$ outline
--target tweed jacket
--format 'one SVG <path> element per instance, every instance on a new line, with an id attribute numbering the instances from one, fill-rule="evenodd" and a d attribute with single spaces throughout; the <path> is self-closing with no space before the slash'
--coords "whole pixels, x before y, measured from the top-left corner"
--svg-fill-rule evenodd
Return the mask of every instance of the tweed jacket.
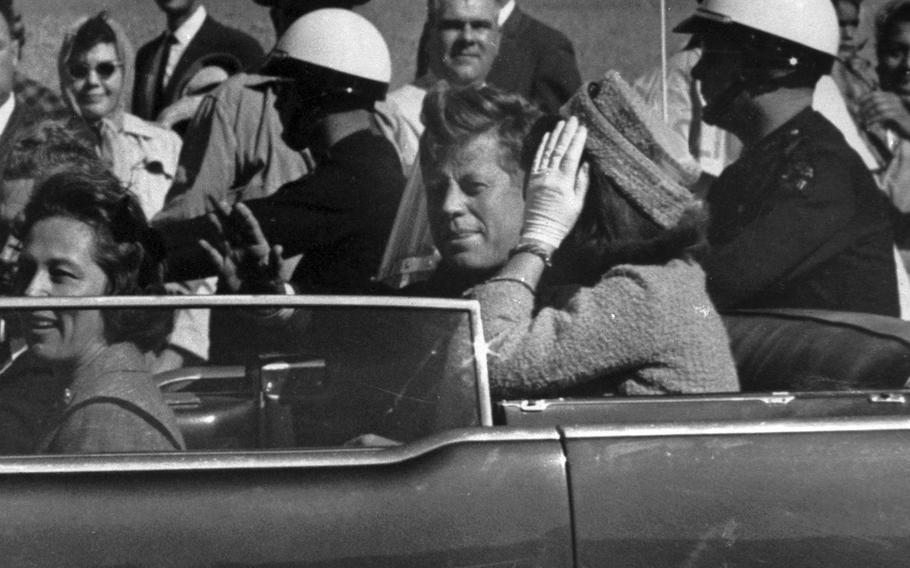
<path id="1" fill-rule="evenodd" d="M 587 383 L 595 383 L 601 393 L 636 395 L 739 391 L 739 385 L 726 331 L 705 290 L 705 275 L 696 263 L 676 259 L 664 265 L 618 265 L 607 271 L 593 287 L 565 286 L 543 288 L 536 298 L 525 286 L 509 280 L 492 280 L 473 288 L 468 295 L 480 301 L 484 333 L 488 343 L 488 362 L 492 394 L 497 398 L 553 395 Z"/>
<path id="2" fill-rule="evenodd" d="M 38 447 L 38 453 L 67 453 L 149 452 L 183 450 L 185 446 L 174 416 L 151 377 L 142 353 L 131 343 L 119 343 L 109 346 L 85 367 L 78 369 L 61 395 L 58 406 L 47 422 Z"/>

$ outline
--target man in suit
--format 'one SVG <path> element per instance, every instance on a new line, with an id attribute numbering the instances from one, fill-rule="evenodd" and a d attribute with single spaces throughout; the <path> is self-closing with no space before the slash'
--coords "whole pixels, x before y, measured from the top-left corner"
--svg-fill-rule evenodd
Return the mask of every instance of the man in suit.
<path id="1" fill-rule="evenodd" d="M 508 91 L 518 93 L 541 106 L 545 112 L 554 113 L 582 84 L 572 43 L 564 34 L 544 24 L 521 10 L 514 0 L 496 0 L 499 7 L 499 24 L 501 35 L 498 56 L 487 78 L 487 82 Z M 421 78 L 429 69 L 429 58 L 428 43 L 431 32 L 428 21 L 421 37 L 418 52 L 418 63 L 417 76 Z M 436 0 L 430 0 L 428 9 L 431 13 Z"/>
<path id="2" fill-rule="evenodd" d="M 41 118 L 42 113 L 39 107 L 30 107 L 18 101 L 14 94 L 16 75 L 19 58 L 19 44 L 14 33 L 16 18 L 12 0 L 0 0 L 0 172 L 5 166 L 6 160 L 19 133 Z"/>
<path id="3" fill-rule="evenodd" d="M 24 106 L 33 109 L 36 114 L 65 113 L 69 111 L 58 93 L 17 70 L 14 83 L 14 94 L 18 102 Z M 12 6 L 13 20 L 11 30 L 13 38 L 18 44 L 19 58 L 21 59 L 26 40 L 26 31 L 20 10 L 11 2 Z"/>
<path id="4" fill-rule="evenodd" d="M 197 61 L 213 54 L 223 54 L 235 57 L 243 68 L 258 64 L 264 56 L 262 48 L 254 38 L 238 30 L 222 25 L 207 14 L 205 8 L 199 0 L 154 0 L 167 17 L 167 30 L 156 38 L 139 49 L 136 59 L 136 75 L 132 105 L 132 113 L 146 120 L 155 120 L 160 112 L 179 98 L 179 89 L 197 68 Z"/>

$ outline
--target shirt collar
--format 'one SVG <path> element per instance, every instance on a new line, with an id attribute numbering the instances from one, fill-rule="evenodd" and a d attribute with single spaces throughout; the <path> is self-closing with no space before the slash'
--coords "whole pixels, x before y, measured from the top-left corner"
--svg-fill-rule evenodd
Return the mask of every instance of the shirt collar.
<path id="1" fill-rule="evenodd" d="M 188 44 L 198 32 L 202 26 L 207 15 L 204 5 L 200 5 L 186 21 L 172 33 L 174 37 L 182 46 Z"/>
<path id="2" fill-rule="evenodd" d="M 0 105 L 0 133 L 5 131 L 15 108 L 15 95 L 11 92 L 6 102 Z"/>
<path id="3" fill-rule="evenodd" d="M 498 16 L 498 24 L 501 28 L 515 9 L 515 0 L 509 0 L 501 9 Z"/>

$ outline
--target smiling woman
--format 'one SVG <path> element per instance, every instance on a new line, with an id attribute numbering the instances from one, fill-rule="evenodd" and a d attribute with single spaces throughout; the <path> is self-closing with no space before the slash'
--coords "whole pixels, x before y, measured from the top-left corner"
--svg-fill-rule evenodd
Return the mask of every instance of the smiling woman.
<path id="1" fill-rule="evenodd" d="M 32 382 L 31 389 L 47 389 L 47 383 L 57 393 L 36 436 L 38 453 L 90 453 L 137 451 L 162 451 L 182 449 L 184 445 L 174 417 L 150 377 L 143 352 L 160 348 L 174 323 L 170 310 L 119 311 L 77 310 L 50 310 L 30 312 L 22 323 L 28 351 L 14 363 L 25 376 L 50 376 L 49 380 Z M 122 190 L 111 174 L 68 171 L 52 176 L 40 185 L 25 210 L 24 235 L 17 276 L 21 292 L 30 297 L 128 295 L 155 293 L 162 290 L 156 248 L 144 217 L 135 198 Z M 29 393 L 27 384 L 25 398 L 35 400 L 43 393 Z"/>
<path id="2" fill-rule="evenodd" d="M 85 18 L 76 23 L 65 36 L 58 58 L 61 89 L 65 100 L 70 109 L 83 118 L 96 136 L 96 149 L 118 179 L 137 196 L 146 216 L 150 217 L 159 211 L 173 179 L 181 146 L 180 138 L 172 132 L 124 111 L 133 73 L 133 52 L 131 44 L 122 28 L 104 12 L 90 18 Z"/>

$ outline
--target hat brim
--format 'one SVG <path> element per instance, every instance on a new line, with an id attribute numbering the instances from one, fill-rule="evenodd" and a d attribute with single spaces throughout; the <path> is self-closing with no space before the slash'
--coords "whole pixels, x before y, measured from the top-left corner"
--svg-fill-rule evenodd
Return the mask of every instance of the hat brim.
<path id="1" fill-rule="evenodd" d="M 697 12 L 684 20 L 673 29 L 673 33 L 694 34 L 716 31 L 723 28 L 731 22 L 720 17 L 714 18 L 708 13 Z"/>

